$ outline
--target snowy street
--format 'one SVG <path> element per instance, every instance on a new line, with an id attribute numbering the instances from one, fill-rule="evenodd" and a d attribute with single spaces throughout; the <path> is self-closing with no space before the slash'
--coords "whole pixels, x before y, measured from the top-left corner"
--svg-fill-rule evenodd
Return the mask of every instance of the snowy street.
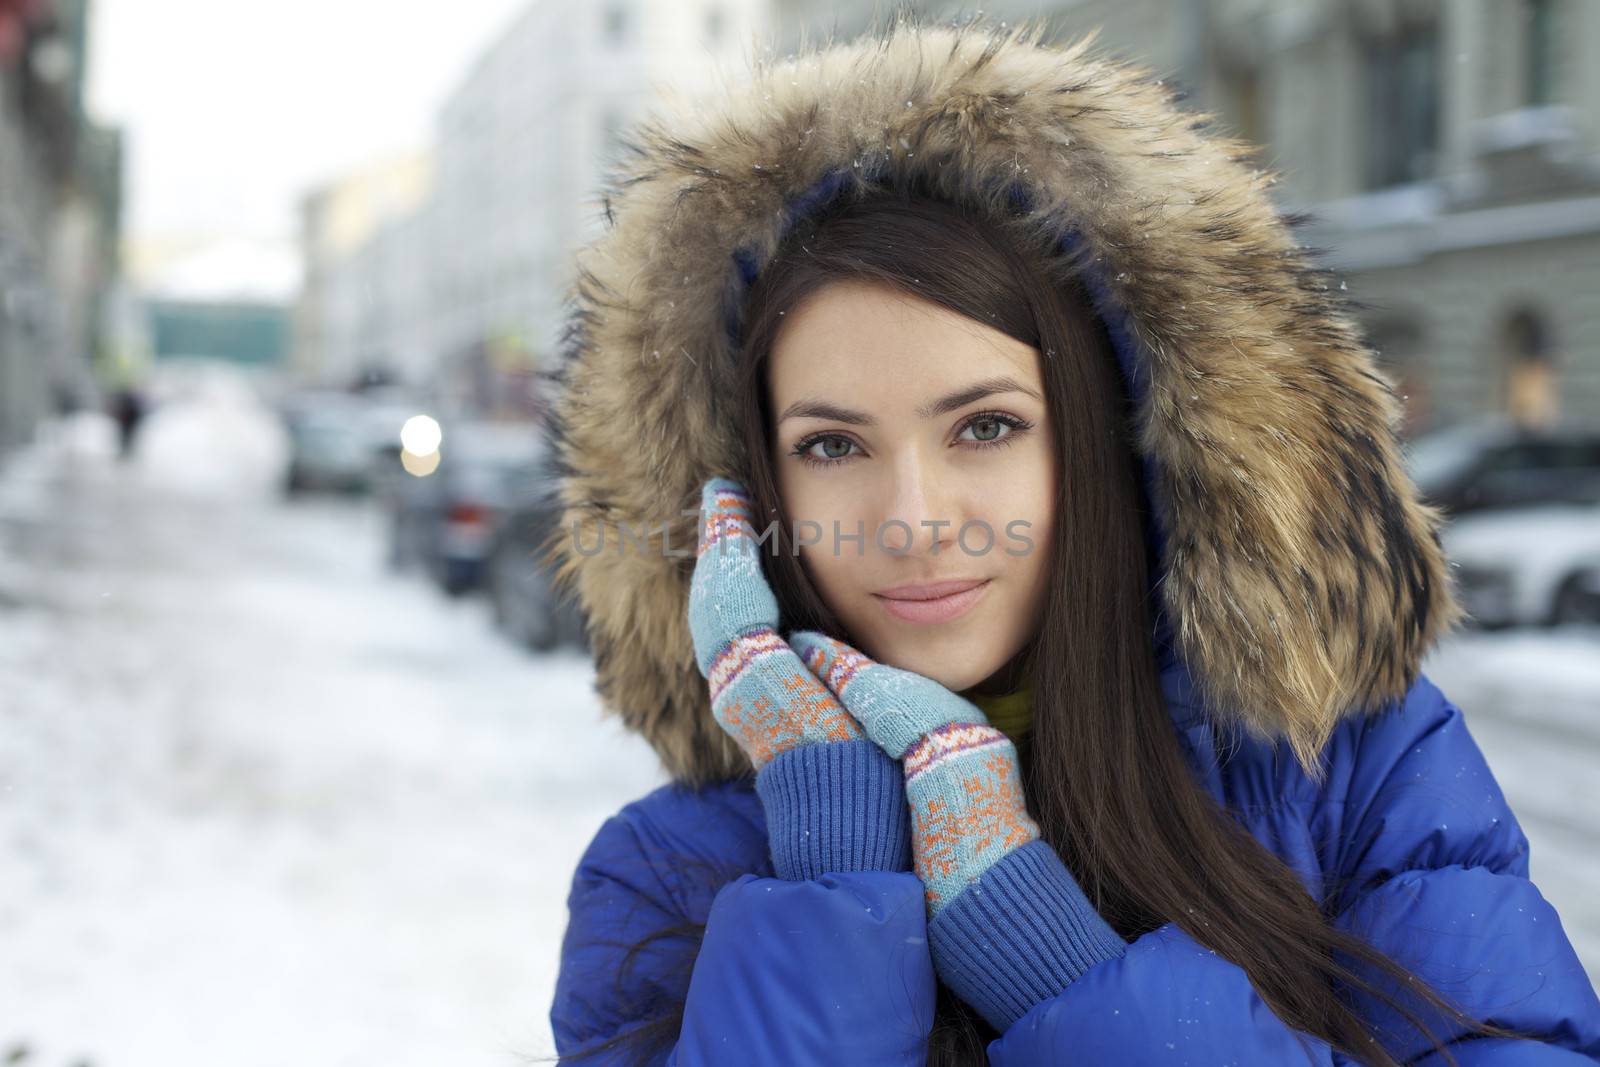
<path id="1" fill-rule="evenodd" d="M 0 1061 L 52 1067 L 346 1067 L 508 1067 L 553 1054 L 547 1019 L 575 859 L 606 815 L 665 781 L 646 745 L 600 714 L 588 661 L 574 651 L 539 657 L 514 647 L 493 629 L 481 597 L 451 602 L 420 578 L 385 571 L 383 515 L 363 500 L 284 503 L 276 493 L 277 428 L 235 395 L 154 417 L 142 452 L 126 466 L 115 460 L 109 427 L 94 417 L 51 426 L 50 440 L 0 467 L 0 1040 Z M 1533 876 L 1559 910 L 1592 975 L 1600 973 L 1600 632 L 1463 636 L 1425 666 L 1466 717 L 1533 843 Z"/>
<path id="2" fill-rule="evenodd" d="M 61 443 L 64 463 L 19 456 L 0 488 L 0 885 L 0 1061 L 64 1067 L 511 1065 L 554 1052 L 547 1027 L 567 890 L 578 855 L 605 816 L 664 780 L 645 744 L 599 716 L 588 660 L 574 652 L 536 659 L 499 637 L 481 600 L 452 603 L 416 576 L 384 573 L 381 515 L 362 502 L 280 503 L 246 465 L 229 480 L 209 476 L 222 443 L 254 456 L 272 439 L 243 439 L 232 417 L 228 437 L 197 413 L 188 425 L 152 423 L 147 459 L 120 471 L 92 422 Z M 207 455 L 185 455 L 199 435 Z"/>

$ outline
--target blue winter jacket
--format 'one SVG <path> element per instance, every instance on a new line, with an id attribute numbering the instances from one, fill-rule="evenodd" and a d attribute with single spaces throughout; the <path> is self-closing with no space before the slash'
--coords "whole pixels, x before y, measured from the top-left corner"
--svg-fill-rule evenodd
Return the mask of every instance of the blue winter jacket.
<path id="1" fill-rule="evenodd" d="M 602 826 L 575 872 L 552 1023 L 560 1054 L 574 1054 L 641 1024 L 651 1006 L 685 1002 L 677 1043 L 653 1062 L 672 1065 L 833 1064 L 923 1065 L 936 1001 L 921 882 L 911 872 L 856 872 L 797 882 L 773 878 L 763 814 L 749 778 L 699 790 L 667 785 L 628 805 Z M 1436 1027 L 1462 1065 L 1571 1064 L 1600 1061 L 1600 1003 L 1553 909 L 1528 878 L 1528 844 L 1456 706 L 1423 675 L 1397 707 L 1345 721 L 1327 747 L 1325 784 L 1313 784 L 1278 745 L 1222 738 L 1196 705 L 1186 669 L 1171 664 L 1161 678 L 1173 719 L 1193 768 L 1212 795 L 1295 871 L 1340 927 L 1360 933 L 1471 1014 L 1527 1036 L 1517 1040 L 1465 1038 L 1439 1019 Z M 1170 923 L 1133 941 L 1124 957 L 1102 963 L 1019 1020 L 987 1048 L 995 1067 L 1062 1064 L 1340 1064 L 1352 1062 L 1320 1041 L 1286 1027 L 1260 999 L 1242 970 Z M 1400 1059 L 1431 1066 L 1445 1062 L 1423 1038 L 1368 999 L 1356 1001 L 1363 1013 L 1401 1035 Z M 629 960 L 629 945 L 684 922 L 706 924 L 701 945 L 685 935 L 657 940 Z M 589 1062 L 627 1062 L 604 1054 Z"/>

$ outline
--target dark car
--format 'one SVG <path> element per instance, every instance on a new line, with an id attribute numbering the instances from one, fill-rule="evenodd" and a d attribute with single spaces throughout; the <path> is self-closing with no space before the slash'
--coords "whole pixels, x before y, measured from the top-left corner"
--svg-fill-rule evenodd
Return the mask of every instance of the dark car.
<path id="1" fill-rule="evenodd" d="M 563 644 L 589 649 L 584 616 L 568 590 L 557 591 L 545 551 L 560 522 L 561 508 L 555 480 L 543 466 L 533 473 L 521 496 L 525 502 L 501 523 L 490 552 L 487 583 L 497 625 L 515 641 L 535 650 L 548 650 Z"/>
<path id="2" fill-rule="evenodd" d="M 405 473 L 397 462 L 391 466 L 385 496 L 390 514 L 389 560 L 392 567 L 402 570 L 419 563 L 446 593 L 457 596 L 482 587 L 487 561 L 498 525 L 524 502 L 519 494 L 532 491 L 528 475 L 539 466 L 545 447 L 538 427 L 530 422 L 445 422 L 436 466 L 421 476 Z"/>
<path id="3" fill-rule="evenodd" d="M 1563 622 L 1580 622 L 1600 624 L 1600 555 L 1595 555 L 1574 571 L 1562 592 L 1563 599 L 1558 601 L 1554 610 L 1556 618 Z"/>
<path id="4" fill-rule="evenodd" d="M 1420 437 L 1408 447 L 1408 465 L 1423 497 L 1453 517 L 1474 512 L 1560 504 L 1600 504 L 1600 424 L 1568 422 L 1546 429 L 1525 429 L 1503 420 L 1486 420 L 1451 427 Z"/>

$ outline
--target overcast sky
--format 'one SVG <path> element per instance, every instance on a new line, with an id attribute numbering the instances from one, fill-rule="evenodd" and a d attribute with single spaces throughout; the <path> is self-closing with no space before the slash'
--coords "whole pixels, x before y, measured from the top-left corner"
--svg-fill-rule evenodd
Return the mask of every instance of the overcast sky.
<path id="1" fill-rule="evenodd" d="M 89 96 L 96 117 L 125 127 L 127 142 L 127 234 L 135 236 L 204 232 L 266 238 L 292 238 L 298 194 L 307 187 L 392 151 L 428 143 L 433 113 L 482 49 L 532 0 L 450 0 L 446 3 L 383 0 L 93 0 Z"/>

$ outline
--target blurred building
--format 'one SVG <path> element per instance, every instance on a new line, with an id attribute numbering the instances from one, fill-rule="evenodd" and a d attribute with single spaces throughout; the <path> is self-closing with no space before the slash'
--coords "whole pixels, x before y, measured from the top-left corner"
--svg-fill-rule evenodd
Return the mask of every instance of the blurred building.
<path id="1" fill-rule="evenodd" d="M 1419 428 L 1500 410 L 1533 425 L 1563 414 L 1600 416 L 1600 75 L 1591 58 L 1600 50 L 1600 5 L 1588 0 L 1457 0 L 1430 5 L 1350 4 L 1347 9 L 1317 12 L 1290 39 L 1280 71 L 1263 84 L 1271 101 L 1267 131 L 1276 147 L 1280 131 L 1297 179 L 1285 190 L 1320 216 L 1307 239 L 1328 249 L 1358 298 L 1377 306 L 1366 313 L 1371 334 L 1409 394 L 1413 423 Z M 1314 65 L 1347 72 L 1348 88 L 1332 97 L 1309 70 Z M 1322 112 L 1310 121 L 1294 107 L 1316 103 Z"/>
<path id="2" fill-rule="evenodd" d="M 291 319 L 289 308 L 284 303 L 239 299 L 188 300 L 168 298 L 155 298 L 144 301 L 152 356 L 157 360 L 200 359 L 254 366 L 279 367 L 286 363 L 289 347 Z"/>
<path id="3" fill-rule="evenodd" d="M 437 256 L 433 280 L 440 352 L 450 358 L 486 341 L 527 348 L 536 359 L 553 347 L 560 330 L 560 305 L 574 247 L 599 229 L 601 212 L 596 195 L 602 171 L 618 150 L 618 135 L 668 87 L 692 92 L 712 86 L 719 70 L 736 74 L 745 46 L 768 26 L 766 0 L 607 0 L 581 5 L 533 4 L 482 56 L 447 103 L 438 119 L 439 181 L 436 200 Z"/>
<path id="4" fill-rule="evenodd" d="M 201 232 L 142 238 L 129 243 L 128 274 L 138 290 L 134 298 L 140 356 L 157 361 L 200 359 L 279 369 L 287 363 L 290 343 L 292 301 L 301 284 L 302 272 L 295 249 L 287 241 Z"/>
<path id="5" fill-rule="evenodd" d="M 1264 146 L 1260 162 L 1284 176 L 1275 190 L 1285 208 L 1314 215 L 1301 240 L 1329 251 L 1325 262 L 1344 274 L 1378 349 L 1407 397 L 1411 431 L 1502 410 L 1533 424 L 1563 414 L 1600 416 L 1600 63 L 1600 3 L 1595 0 L 1080 0 L 1049 3 L 990 0 L 981 6 L 995 19 L 1048 16 L 1053 36 L 1068 38 L 1100 26 L 1102 45 L 1152 67 L 1189 91 L 1191 107 L 1217 113 L 1221 128 Z M 879 16 L 878 6 L 815 0 L 777 0 L 785 48 L 835 29 L 842 38 L 858 32 Z M 934 17 L 957 16 L 969 6 L 933 1 L 910 5 Z"/>
<path id="6" fill-rule="evenodd" d="M 302 249 L 308 271 L 296 311 L 295 368 L 299 377 L 331 384 L 375 366 L 431 391 L 442 404 L 478 411 L 498 407 L 537 414 L 536 372 L 559 338 L 573 250 L 602 224 L 597 194 L 603 169 L 616 158 L 621 133 L 667 90 L 697 92 L 714 86 L 719 74 L 736 78 L 754 40 L 769 29 L 769 0 L 611 0 L 583 5 L 530 4 L 481 54 L 439 112 L 426 168 L 400 159 L 308 195 L 302 206 Z"/>
<path id="7" fill-rule="evenodd" d="M 432 318 L 428 303 L 429 217 L 435 165 L 432 151 L 419 151 L 393 156 L 313 191 L 302 200 L 300 245 L 305 274 L 295 307 L 291 368 L 297 380 L 327 386 L 341 386 L 374 379 L 421 380 L 432 368 Z"/>
<path id="8" fill-rule="evenodd" d="M 1600 1 L 1568 0 L 992 0 L 983 11 L 997 20 L 1044 17 L 1058 39 L 1100 28 L 1102 45 L 1154 68 L 1187 91 L 1191 107 L 1216 113 L 1221 129 L 1262 145 L 1261 164 L 1283 175 L 1275 191 L 1284 209 L 1312 218 L 1300 236 L 1345 277 L 1376 346 L 1407 398 L 1409 430 L 1505 410 L 1529 422 L 1600 409 L 1600 69 L 1584 58 L 1600 52 Z M 532 5 L 488 47 L 441 110 L 429 161 L 397 160 L 313 194 L 304 205 L 307 281 L 296 312 L 296 366 L 304 376 L 345 379 L 376 367 L 470 403 L 527 379 L 556 341 L 573 248 L 600 227 L 600 175 L 621 147 L 618 135 L 669 90 L 692 94 L 739 75 L 751 46 L 768 43 L 781 52 L 827 36 L 852 37 L 893 11 L 893 5 L 806 0 L 748 0 L 700 5 L 654 0 L 620 0 L 585 6 Z M 909 5 L 934 18 L 965 18 L 970 5 L 930 0 Z"/>
<path id="9" fill-rule="evenodd" d="M 118 270 L 117 246 L 120 227 L 122 148 L 118 131 L 93 124 L 84 110 L 84 80 L 87 67 L 88 0 L 0 0 L 0 452 L 30 438 L 37 422 L 54 411 L 97 402 L 96 363 L 104 358 L 102 322 Z"/>

